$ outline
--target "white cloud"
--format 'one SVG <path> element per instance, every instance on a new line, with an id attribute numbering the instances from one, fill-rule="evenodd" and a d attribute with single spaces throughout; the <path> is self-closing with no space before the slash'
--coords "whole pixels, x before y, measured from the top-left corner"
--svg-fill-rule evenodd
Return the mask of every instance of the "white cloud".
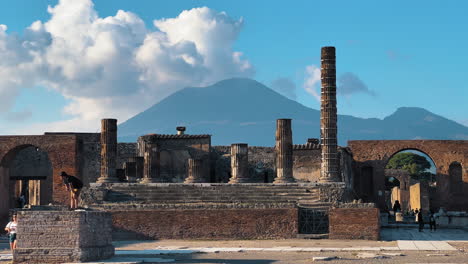
<path id="1" fill-rule="evenodd" d="M 184 11 L 174 18 L 154 20 L 154 27 L 148 27 L 136 14 L 120 10 L 113 16 L 103 18 L 98 16 L 91 0 L 60 0 L 56 6 L 47 8 L 52 18 L 45 22 L 35 21 L 22 36 L 6 33 L 6 26 L 0 24 L 0 97 L 3 101 L 0 105 L 0 114 L 10 111 L 19 89 L 41 85 L 57 91 L 72 102 L 64 108 L 64 113 L 71 115 L 72 119 L 56 123 L 52 126 L 45 124 L 36 124 L 49 130 L 54 126 L 64 124 L 64 129 L 69 126 L 74 131 L 89 130 L 94 131 L 99 125 L 99 119 L 106 117 L 115 117 L 122 121 L 140 112 L 174 92 L 188 86 L 203 86 L 229 77 L 252 77 L 255 72 L 250 62 L 242 58 L 242 54 L 232 48 L 242 28 L 243 20 L 230 18 L 225 12 L 217 12 L 206 7 L 192 9 Z"/>
<path id="2" fill-rule="evenodd" d="M 320 70 L 321 69 L 314 65 L 308 65 L 310 66 L 306 66 L 305 75 L 306 73 L 305 78 L 303 86 L 306 91 L 316 98 L 317 101 L 320 101 L 320 89 L 319 84 L 321 79 Z"/>

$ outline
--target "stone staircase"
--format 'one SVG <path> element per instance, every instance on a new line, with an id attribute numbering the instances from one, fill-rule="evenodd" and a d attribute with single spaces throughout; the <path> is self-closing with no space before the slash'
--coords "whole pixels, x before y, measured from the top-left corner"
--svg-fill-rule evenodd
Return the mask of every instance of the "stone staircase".
<path id="1" fill-rule="evenodd" d="M 329 204 L 319 202 L 319 189 L 312 185 L 287 184 L 283 185 L 263 184 L 144 184 L 113 184 L 105 186 L 105 193 L 101 202 L 107 204 L 187 204 L 214 203 L 218 204 L 223 203 L 235 203 L 246 204 L 253 203 L 257 204 L 288 203 L 293 203 L 301 207 L 314 207 L 326 209 Z"/>

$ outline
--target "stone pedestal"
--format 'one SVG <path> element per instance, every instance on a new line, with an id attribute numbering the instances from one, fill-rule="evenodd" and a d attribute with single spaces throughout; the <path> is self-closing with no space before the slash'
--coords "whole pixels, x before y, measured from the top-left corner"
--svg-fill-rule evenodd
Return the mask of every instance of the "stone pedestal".
<path id="1" fill-rule="evenodd" d="M 144 175 L 142 180 L 141 183 L 161 182 L 160 173 L 160 155 L 159 146 L 156 144 L 151 143 L 147 143 L 145 148 L 144 159 Z"/>
<path id="2" fill-rule="evenodd" d="M 278 119 L 276 129 L 276 143 L 275 147 L 276 157 L 276 177 L 273 183 L 287 183 L 294 182 L 293 173 L 293 159 L 292 142 L 292 138 L 291 119 Z"/>
<path id="3" fill-rule="evenodd" d="M 321 173 L 320 182 L 330 182 L 339 181 L 339 161 L 337 145 L 337 129 L 336 84 L 336 66 L 335 47 L 323 47 L 321 51 L 321 82 L 322 86 L 321 93 L 321 145 L 322 149 L 321 166 Z"/>
<path id="4" fill-rule="evenodd" d="M 185 179 L 184 183 L 201 183 L 206 182 L 206 181 L 203 176 L 203 160 L 201 159 L 188 159 L 188 177 Z"/>
<path id="5" fill-rule="evenodd" d="M 117 119 L 102 119 L 101 122 L 101 172 L 100 176 L 97 181 L 99 183 L 108 183 L 117 182 L 116 171 L 117 147 Z"/>
<path id="6" fill-rule="evenodd" d="M 134 162 L 128 161 L 124 163 L 125 175 L 126 178 L 129 183 L 137 182 L 136 181 L 136 162 Z"/>
<path id="7" fill-rule="evenodd" d="M 95 261 L 109 258 L 114 255 L 114 248 L 112 245 L 112 219 L 111 214 L 106 212 L 88 211 L 77 212 L 77 211 L 31 211 L 18 211 L 17 247 L 13 255 L 13 263 L 24 263 L 33 264 L 78 262 Z"/>
<path id="8" fill-rule="evenodd" d="M 249 175 L 248 164 L 248 144 L 242 143 L 236 144 L 231 144 L 231 177 L 228 183 L 246 183 L 251 182 Z"/>

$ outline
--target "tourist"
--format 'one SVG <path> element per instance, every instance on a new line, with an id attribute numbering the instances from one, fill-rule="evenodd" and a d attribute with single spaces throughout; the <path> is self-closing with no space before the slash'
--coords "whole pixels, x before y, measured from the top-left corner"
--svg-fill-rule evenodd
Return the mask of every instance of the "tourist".
<path id="1" fill-rule="evenodd" d="M 431 210 L 429 218 L 430 231 L 436 231 L 436 222 L 435 217 L 433 212 Z"/>
<path id="2" fill-rule="evenodd" d="M 422 232 L 424 227 L 424 222 L 423 217 L 422 210 L 420 210 L 417 215 L 416 219 L 418 223 L 419 227 L 419 232 Z"/>
<path id="3" fill-rule="evenodd" d="M 16 247 L 16 238 L 17 220 L 17 216 L 15 215 L 12 216 L 12 221 L 9 222 L 5 228 L 5 231 L 7 231 L 9 236 L 10 249 L 13 251 Z"/>
<path id="4" fill-rule="evenodd" d="M 393 205 L 393 210 L 396 214 L 396 212 L 400 212 L 401 210 L 401 206 L 399 202 L 399 200 L 395 200 L 394 207 Z"/>
<path id="5" fill-rule="evenodd" d="M 79 197 L 83 184 L 81 180 L 73 176 L 67 174 L 66 172 L 62 171 L 60 176 L 62 177 L 63 181 L 64 184 L 71 195 L 71 201 L 70 208 L 71 210 L 76 209 L 78 209 L 79 199 Z"/>

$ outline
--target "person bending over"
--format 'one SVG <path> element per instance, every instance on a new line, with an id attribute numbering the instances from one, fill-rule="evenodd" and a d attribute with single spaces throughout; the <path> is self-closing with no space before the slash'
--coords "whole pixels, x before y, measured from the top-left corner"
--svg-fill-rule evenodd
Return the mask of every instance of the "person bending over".
<path id="1" fill-rule="evenodd" d="M 79 201 L 79 197 L 83 184 L 81 180 L 71 175 L 68 175 L 66 172 L 62 171 L 61 174 L 62 179 L 64 184 L 71 195 L 71 200 L 70 209 L 77 209 L 78 207 Z"/>

